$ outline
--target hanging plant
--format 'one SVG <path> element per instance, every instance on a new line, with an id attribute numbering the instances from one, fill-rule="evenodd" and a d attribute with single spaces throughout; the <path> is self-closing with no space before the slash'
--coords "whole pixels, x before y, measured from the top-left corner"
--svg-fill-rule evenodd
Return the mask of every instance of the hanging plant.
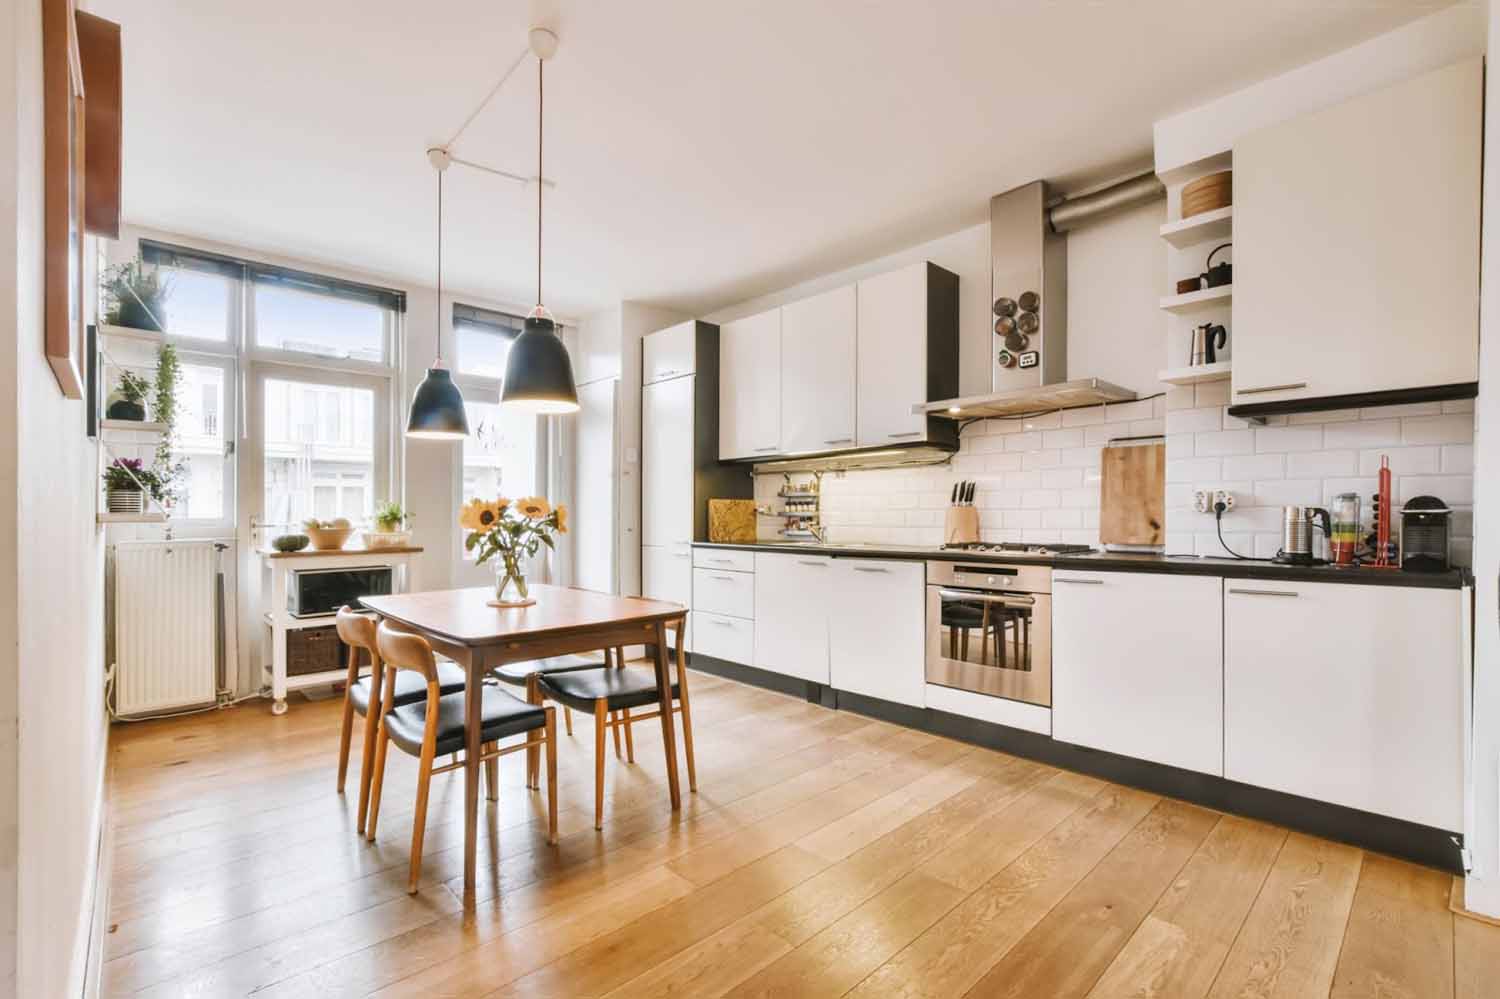
<path id="1" fill-rule="evenodd" d="M 170 344 L 164 344 L 158 349 L 152 408 L 154 421 L 164 424 L 164 429 L 155 453 L 154 470 L 160 484 L 159 500 L 165 506 L 171 506 L 179 497 L 178 483 L 186 468 L 186 461 L 177 457 L 174 452 L 179 404 L 177 393 L 181 377 L 181 367 L 176 348 Z"/>
<path id="2" fill-rule="evenodd" d="M 100 287 L 104 294 L 105 323 L 152 331 L 163 331 L 166 319 L 165 306 L 171 290 L 171 282 L 162 276 L 157 267 L 148 265 L 138 258 L 105 270 L 101 278 Z"/>

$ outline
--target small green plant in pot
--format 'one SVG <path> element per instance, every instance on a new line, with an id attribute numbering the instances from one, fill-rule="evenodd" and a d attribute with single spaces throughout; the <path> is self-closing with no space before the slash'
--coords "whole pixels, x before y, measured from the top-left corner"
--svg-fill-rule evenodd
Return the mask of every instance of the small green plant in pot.
<path id="1" fill-rule="evenodd" d="M 117 398 L 109 404 L 106 414 L 109 419 L 132 421 L 144 421 L 146 412 L 144 402 L 151 387 L 146 378 L 129 371 L 123 371 L 116 389 Z"/>
<path id="2" fill-rule="evenodd" d="M 105 321 L 112 325 L 157 332 L 164 331 L 166 322 L 166 302 L 170 295 L 170 282 L 161 276 L 157 267 L 147 265 L 138 258 L 107 270 L 102 274 L 101 285 L 105 299 Z"/>
<path id="3" fill-rule="evenodd" d="M 106 492 L 106 506 L 110 513 L 144 513 L 147 492 L 156 497 L 161 487 L 161 481 L 154 471 L 145 469 L 140 459 L 117 459 L 106 468 L 103 476 Z"/>
<path id="4" fill-rule="evenodd" d="M 399 501 L 387 501 L 377 505 L 372 520 L 377 529 L 384 533 L 394 533 L 400 531 L 406 527 L 409 517 Z"/>

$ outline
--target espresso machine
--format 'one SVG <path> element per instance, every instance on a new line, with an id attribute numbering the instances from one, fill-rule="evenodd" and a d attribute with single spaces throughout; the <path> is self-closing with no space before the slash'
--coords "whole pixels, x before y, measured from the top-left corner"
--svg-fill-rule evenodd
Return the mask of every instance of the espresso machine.
<path id="1" fill-rule="evenodd" d="M 1328 510 L 1318 507 L 1286 506 L 1282 509 L 1282 546 L 1272 561 L 1280 564 L 1297 565 L 1317 565 L 1326 562 L 1314 554 L 1313 528 L 1317 527 L 1323 531 L 1326 539 L 1332 536 L 1331 518 Z"/>

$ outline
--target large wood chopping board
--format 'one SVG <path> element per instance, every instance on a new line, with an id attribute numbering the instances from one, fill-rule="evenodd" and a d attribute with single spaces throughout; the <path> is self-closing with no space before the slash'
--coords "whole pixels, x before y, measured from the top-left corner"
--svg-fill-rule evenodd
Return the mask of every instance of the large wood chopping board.
<path id="1" fill-rule="evenodd" d="M 1105 545 L 1161 545 L 1165 543 L 1165 443 L 1160 441 L 1107 444 L 1101 453 L 1101 489 L 1100 542 Z"/>

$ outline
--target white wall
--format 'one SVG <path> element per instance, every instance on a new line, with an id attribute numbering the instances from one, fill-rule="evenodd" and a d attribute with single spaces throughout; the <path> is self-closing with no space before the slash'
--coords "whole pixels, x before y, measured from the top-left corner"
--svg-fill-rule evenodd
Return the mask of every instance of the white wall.
<path id="1" fill-rule="evenodd" d="M 9 7 L 0 49 L 5 90 L 16 113 L 0 130 L 0 230 L 16 233 L 2 260 L 16 281 L 0 283 L 0 515 L 10 526 L 0 530 L 0 633 L 12 638 L 0 653 L 0 897 L 0 990 L 23 996 L 76 996 L 82 988 L 94 891 L 106 742 L 102 665 L 103 543 L 95 522 L 96 446 L 85 437 L 83 402 L 64 400 L 42 353 L 42 116 L 39 0 L 24 0 Z"/>
<path id="2" fill-rule="evenodd" d="M 1466 838 L 1474 867 L 1466 880 L 1465 901 L 1467 908 L 1500 918 L 1500 584 L 1500 452 L 1476 448 L 1474 565 L 1475 589 L 1475 653 L 1471 753 L 1468 762 L 1468 797 Z M 1500 439 L 1500 77 L 1491 66 L 1486 79 L 1486 111 L 1480 329 L 1480 393 L 1476 405 L 1476 441 Z M 1500 11 L 1493 2 L 1489 5 L 1487 35 L 1490 50 L 1500 51 Z"/>

